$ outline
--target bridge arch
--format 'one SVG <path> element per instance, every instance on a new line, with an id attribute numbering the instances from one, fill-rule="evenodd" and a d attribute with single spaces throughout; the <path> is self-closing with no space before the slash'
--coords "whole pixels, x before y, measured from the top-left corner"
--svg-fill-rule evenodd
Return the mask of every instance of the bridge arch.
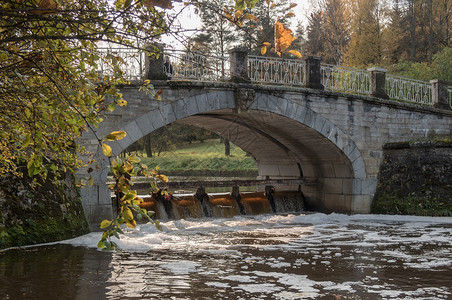
<path id="1" fill-rule="evenodd" d="M 366 178 L 365 164 L 361 153 L 351 138 L 326 118 L 301 103 L 268 93 L 257 92 L 246 111 L 237 112 L 237 90 L 210 90 L 205 92 L 162 104 L 158 108 L 146 112 L 119 128 L 128 132 L 125 139 L 115 142 L 112 146 L 114 155 L 118 155 L 134 142 L 161 127 L 177 121 L 207 129 L 227 138 L 253 156 L 257 163 L 259 172 L 259 179 L 308 179 L 302 187 L 308 207 L 317 210 L 329 212 L 368 212 L 372 194 L 363 194 L 362 186 Z M 105 184 L 107 175 L 104 170 L 96 184 Z M 286 188 L 298 189 L 298 185 Z M 103 169 L 108 169 L 106 164 Z"/>

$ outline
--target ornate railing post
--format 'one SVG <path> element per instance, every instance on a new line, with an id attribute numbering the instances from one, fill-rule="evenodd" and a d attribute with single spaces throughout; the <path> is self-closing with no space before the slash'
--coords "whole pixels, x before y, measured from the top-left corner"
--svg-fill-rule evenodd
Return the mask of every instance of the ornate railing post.
<path id="1" fill-rule="evenodd" d="M 369 73 L 370 95 L 376 97 L 385 99 L 389 99 L 389 97 L 386 92 L 385 90 L 386 78 L 386 74 L 387 70 L 382 68 L 373 67 L 368 69 Z"/>
<path id="2" fill-rule="evenodd" d="M 149 51 L 150 51 L 151 55 L 146 55 L 145 62 L 145 74 L 146 74 L 145 78 L 151 80 L 166 80 L 169 78 L 165 72 L 164 67 L 164 44 L 156 44 L 148 47 Z"/>
<path id="3" fill-rule="evenodd" d="M 432 103 L 433 107 L 437 108 L 446 109 L 451 109 L 450 104 L 449 106 L 448 91 L 448 83 L 449 82 L 441 80 L 436 79 L 429 81 L 432 86 Z"/>
<path id="4" fill-rule="evenodd" d="M 248 75 L 248 51 L 243 48 L 234 48 L 229 50 L 230 68 L 230 79 L 232 82 L 245 83 L 250 83 L 251 81 Z"/>
<path id="5" fill-rule="evenodd" d="M 321 59 L 320 57 L 309 56 L 305 58 L 306 66 L 306 87 L 308 88 L 324 90 L 324 86 L 321 83 L 321 69 L 320 65 Z"/>

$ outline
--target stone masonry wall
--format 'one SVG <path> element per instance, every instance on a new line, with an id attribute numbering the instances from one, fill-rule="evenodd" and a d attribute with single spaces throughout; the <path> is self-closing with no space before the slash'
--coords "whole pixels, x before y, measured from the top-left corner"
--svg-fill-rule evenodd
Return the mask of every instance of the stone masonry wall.
<path id="1" fill-rule="evenodd" d="M 446 139 L 438 140 L 385 144 L 384 151 L 384 159 L 380 170 L 378 187 L 372 207 L 372 213 L 392 213 L 434 215 L 452 215 L 452 141 Z"/>

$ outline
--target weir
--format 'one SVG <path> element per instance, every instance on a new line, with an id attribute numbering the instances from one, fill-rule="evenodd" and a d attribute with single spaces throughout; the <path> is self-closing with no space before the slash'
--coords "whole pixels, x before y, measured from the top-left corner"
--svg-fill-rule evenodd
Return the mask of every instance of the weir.
<path id="1" fill-rule="evenodd" d="M 165 196 L 158 194 L 140 196 L 145 201 L 138 206 L 155 212 L 155 218 L 160 220 L 213 217 L 232 217 L 238 215 L 256 215 L 270 213 L 295 213 L 304 211 L 304 197 L 301 190 L 295 191 L 276 191 L 273 186 L 267 186 L 266 191 L 258 192 L 240 192 L 238 186 L 233 186 L 231 193 L 214 193 L 210 194 L 206 193 L 205 188 L 201 186 L 197 189 L 196 193 L 190 195 L 186 194 L 176 195 L 172 194 Z"/>

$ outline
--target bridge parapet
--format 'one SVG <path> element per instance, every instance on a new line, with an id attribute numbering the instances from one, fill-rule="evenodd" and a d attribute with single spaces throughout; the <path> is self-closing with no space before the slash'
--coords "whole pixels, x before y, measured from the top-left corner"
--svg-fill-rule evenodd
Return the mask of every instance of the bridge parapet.
<path id="1" fill-rule="evenodd" d="M 386 69 L 372 68 L 365 70 L 321 63 L 321 58 L 309 57 L 302 59 L 292 59 L 245 55 L 242 49 L 233 49 L 228 53 L 217 55 L 187 51 L 165 50 L 161 47 L 162 52 L 169 61 L 171 66 L 164 64 L 163 56 L 149 57 L 136 50 L 111 48 L 104 52 L 119 56 L 124 60 L 127 68 L 126 73 L 129 80 L 159 79 L 164 80 L 171 79 L 197 81 L 236 81 L 266 84 L 275 84 L 289 86 L 295 86 L 339 92 L 371 96 L 444 109 L 452 109 L 452 86 L 448 86 L 448 83 L 440 80 L 434 80 L 427 82 L 386 74 Z M 108 73 L 110 69 L 101 65 L 99 68 L 101 72 Z"/>

